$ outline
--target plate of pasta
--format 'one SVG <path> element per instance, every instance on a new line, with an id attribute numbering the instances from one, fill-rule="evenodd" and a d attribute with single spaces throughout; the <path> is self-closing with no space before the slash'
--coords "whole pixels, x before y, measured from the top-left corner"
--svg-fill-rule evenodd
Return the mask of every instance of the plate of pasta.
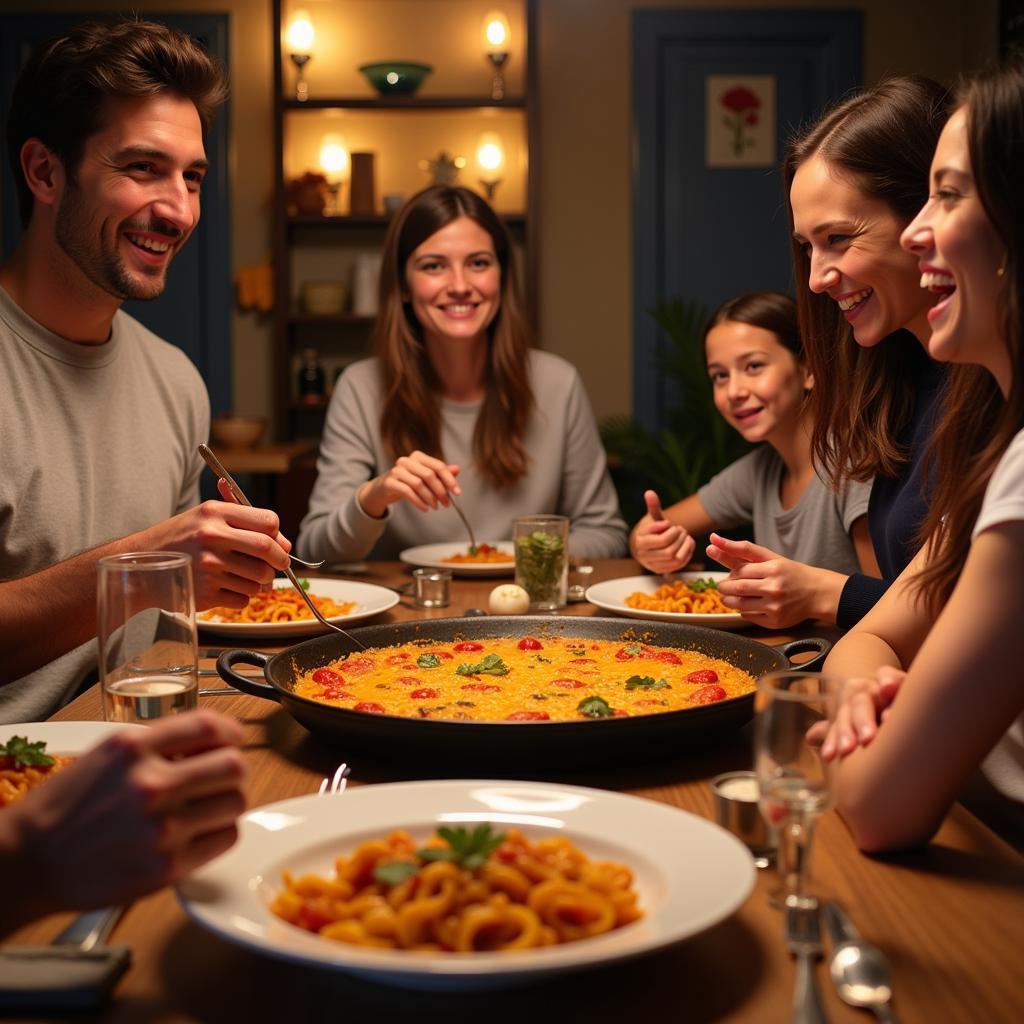
<path id="1" fill-rule="evenodd" d="M 383 784 L 354 788 L 342 794 L 300 797 L 252 810 L 241 819 L 240 839 L 230 851 L 190 875 L 177 890 L 185 910 L 197 923 L 229 941 L 289 961 L 350 972 L 386 983 L 421 989 L 489 988 L 632 958 L 678 942 L 725 919 L 743 904 L 753 889 L 756 872 L 751 855 L 738 840 L 708 820 L 661 803 L 607 791 L 555 784 L 496 780 L 459 780 Z"/>
<path id="2" fill-rule="evenodd" d="M 637 618 L 679 622 L 714 628 L 735 630 L 749 627 L 752 623 L 724 605 L 717 592 L 717 583 L 729 575 L 724 572 L 704 571 L 679 573 L 668 576 L 646 575 L 609 580 L 589 586 L 585 595 L 589 602 L 615 614 Z"/>
<path id="3" fill-rule="evenodd" d="M 465 541 L 423 545 L 405 549 L 399 553 L 400 561 L 419 567 L 447 569 L 460 576 L 477 576 L 512 575 L 515 567 L 515 560 L 511 542 L 490 541 L 478 543 L 477 552 L 472 552 Z"/>
<path id="4" fill-rule="evenodd" d="M 314 618 L 305 603 L 287 579 L 277 579 L 273 591 L 255 595 L 244 609 L 212 608 L 197 614 L 197 624 L 201 629 L 220 635 L 270 639 L 313 635 L 326 632 L 326 628 Z M 341 625 L 361 621 L 388 610 L 398 603 L 399 594 L 387 588 L 353 581 L 323 578 L 300 579 L 300 583 L 308 584 L 307 592 L 328 621 Z"/>

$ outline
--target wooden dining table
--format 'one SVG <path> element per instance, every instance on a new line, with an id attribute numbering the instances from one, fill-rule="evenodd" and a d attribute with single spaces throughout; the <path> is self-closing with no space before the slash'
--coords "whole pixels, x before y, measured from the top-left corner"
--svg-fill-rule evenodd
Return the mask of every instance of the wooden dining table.
<path id="1" fill-rule="evenodd" d="M 753 893 L 734 915 L 698 935 L 650 955 L 496 991 L 418 992 L 385 986 L 335 970 L 272 959 L 227 942 L 192 923 L 168 888 L 130 906 L 109 941 L 130 946 L 134 962 L 106 1005 L 92 1019 L 103 1021 L 286 1022 L 424 1020 L 734 1021 L 759 1023 L 789 1020 L 795 966 L 783 943 L 783 916 L 767 903 L 774 873 L 760 870 Z M 824 899 L 839 900 L 864 936 L 883 949 L 892 967 L 895 1010 L 901 1023 L 1024 1021 L 1024 859 L 958 804 L 927 847 L 883 857 L 859 853 L 837 813 L 827 813 L 818 824 L 811 865 L 812 889 Z M 250 807 L 312 793 L 345 757 L 345 751 L 309 733 L 275 702 L 231 692 L 200 698 L 200 704 L 236 717 L 244 725 Z M 712 742 L 652 759 L 611 757 L 597 769 L 562 768 L 530 777 L 621 792 L 667 804 L 706 818 L 714 817 L 708 781 L 718 773 L 752 765 L 750 725 Z M 418 609 L 407 596 L 374 623 L 460 615 L 470 608 L 486 608 L 489 591 L 500 579 L 454 578 L 448 609 Z M 392 763 L 384 750 L 377 759 L 363 753 L 352 765 L 351 786 L 434 777 L 429 762 L 413 766 Z M 346 567 L 345 577 L 394 588 L 410 582 L 409 567 L 395 561 Z M 830 982 L 825 961 L 817 961 L 816 972 L 827 1017 L 834 1022 L 865 1022 L 871 1015 L 843 1004 Z M 57 915 L 20 930 L 9 943 L 47 943 L 68 923 L 69 915 Z M 95 687 L 55 714 L 54 720 L 96 720 L 103 716 Z M 836 631 L 810 624 L 783 634 L 752 628 L 746 635 L 770 643 L 812 634 L 834 637 Z M 635 562 L 625 559 L 596 562 L 593 581 L 639 574 Z M 592 615 L 600 611 L 585 602 L 566 606 L 565 614 Z M 201 648 L 236 646 L 204 633 Z M 201 685 L 217 687 L 220 681 L 206 677 Z"/>

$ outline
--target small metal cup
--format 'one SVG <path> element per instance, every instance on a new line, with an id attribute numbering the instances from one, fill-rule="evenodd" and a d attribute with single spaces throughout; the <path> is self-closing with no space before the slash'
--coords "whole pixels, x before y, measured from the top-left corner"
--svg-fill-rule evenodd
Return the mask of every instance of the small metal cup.
<path id="1" fill-rule="evenodd" d="M 448 570 L 421 568 L 413 570 L 413 598 L 416 605 L 424 608 L 447 607 L 451 601 L 449 595 L 452 572 Z"/>
<path id="2" fill-rule="evenodd" d="M 739 838 L 750 850 L 758 868 L 767 867 L 773 862 L 777 845 L 777 832 L 765 820 L 759 809 L 757 780 L 754 771 L 732 771 L 717 776 L 709 782 L 714 798 L 716 822 Z"/>

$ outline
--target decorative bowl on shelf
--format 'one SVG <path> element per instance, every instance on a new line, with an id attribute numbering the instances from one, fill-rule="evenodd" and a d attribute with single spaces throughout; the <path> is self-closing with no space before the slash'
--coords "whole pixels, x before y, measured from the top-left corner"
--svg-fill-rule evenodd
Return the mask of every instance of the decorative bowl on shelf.
<path id="1" fill-rule="evenodd" d="M 214 441 L 222 447 L 235 449 L 252 447 L 261 439 L 266 427 L 266 421 L 261 418 L 248 417 L 228 414 L 214 418 L 211 422 L 211 433 Z"/>
<path id="2" fill-rule="evenodd" d="M 373 86 L 381 95 L 400 94 L 412 94 L 418 89 L 428 74 L 432 72 L 432 66 L 413 62 L 387 61 L 361 65 L 359 69 Z"/>

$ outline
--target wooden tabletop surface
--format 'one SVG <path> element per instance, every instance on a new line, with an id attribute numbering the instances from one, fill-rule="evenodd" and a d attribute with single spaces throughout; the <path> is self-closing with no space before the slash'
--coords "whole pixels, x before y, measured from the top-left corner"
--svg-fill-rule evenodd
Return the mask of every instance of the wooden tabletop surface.
<path id="1" fill-rule="evenodd" d="M 638 960 L 557 977 L 527 987 L 476 993 L 420 993 L 386 987 L 336 972 L 276 961 L 231 945 L 190 922 L 169 889 L 132 905 L 110 940 L 131 946 L 134 964 L 97 1020 L 108 1022 L 165 1021 L 372 1022 L 410 1018 L 500 1021 L 585 1019 L 589 1021 L 670 1020 L 768 1022 L 789 1020 L 794 970 L 782 942 L 782 917 L 766 903 L 772 876 L 760 871 L 755 890 L 743 907 L 728 920 L 671 948 Z M 1024 860 L 959 805 L 927 848 L 897 855 L 870 858 L 858 852 L 834 811 L 820 820 L 812 861 L 813 887 L 821 897 L 840 900 L 865 937 L 882 946 L 892 964 L 896 1010 L 902 1023 L 949 1021 L 1006 1022 L 1024 1020 Z M 251 807 L 312 792 L 345 754 L 310 734 L 275 703 L 243 695 L 202 698 L 200 703 L 238 717 L 245 727 Z M 707 747 L 651 763 L 623 763 L 596 770 L 548 772 L 547 780 L 605 788 L 660 801 L 711 819 L 713 812 L 707 780 L 721 771 L 751 766 L 751 739 L 749 725 Z M 460 614 L 466 607 L 483 607 L 496 579 L 454 579 L 451 608 L 423 612 L 405 599 L 377 622 Z M 431 775 L 361 758 L 354 766 L 353 785 L 422 778 Z M 864 1023 L 870 1016 L 841 1004 L 820 961 L 816 974 L 830 1021 Z M 408 566 L 378 562 L 350 578 L 393 586 L 409 581 Z M 60 720 L 92 720 L 102 717 L 95 687 L 53 717 Z M 69 920 L 61 914 L 21 930 L 10 942 L 49 942 Z M 594 581 L 638 573 L 635 562 L 623 560 L 597 563 Z M 593 606 L 578 604 L 566 608 L 568 614 L 595 614 Z M 746 635 L 774 642 L 786 638 L 751 629 Z M 807 627 L 791 635 L 822 634 L 822 627 Z M 211 636 L 201 638 L 205 646 L 224 645 Z"/>

